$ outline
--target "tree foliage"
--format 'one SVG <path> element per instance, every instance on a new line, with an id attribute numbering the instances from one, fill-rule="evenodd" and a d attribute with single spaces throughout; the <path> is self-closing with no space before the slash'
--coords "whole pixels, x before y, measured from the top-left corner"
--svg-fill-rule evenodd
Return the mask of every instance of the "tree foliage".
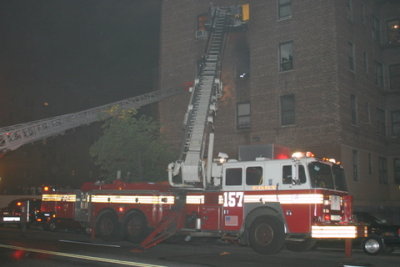
<path id="1" fill-rule="evenodd" d="M 104 174 L 104 179 L 109 181 L 115 179 L 118 171 L 121 171 L 121 178 L 125 181 L 162 181 L 167 179 L 167 173 L 166 171 L 168 163 L 173 160 L 173 156 L 169 149 L 161 140 L 159 129 L 159 123 L 147 116 L 136 116 L 136 111 L 132 110 L 120 110 L 116 107 L 109 111 L 112 116 L 103 123 L 103 135 L 90 147 L 90 153 L 94 160 L 95 164 L 99 166 Z"/>

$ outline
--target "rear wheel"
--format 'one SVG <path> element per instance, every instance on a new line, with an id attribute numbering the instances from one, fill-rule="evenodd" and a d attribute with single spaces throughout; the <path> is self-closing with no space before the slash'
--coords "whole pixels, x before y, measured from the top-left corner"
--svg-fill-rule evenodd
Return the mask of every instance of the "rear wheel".
<path id="1" fill-rule="evenodd" d="M 106 212 L 102 214 L 101 214 L 98 219 L 96 225 L 96 235 L 102 239 L 108 241 L 115 241 L 120 240 L 121 235 L 120 234 L 120 229 L 118 220 L 116 215 L 111 212 Z"/>
<path id="2" fill-rule="evenodd" d="M 252 224 L 249 230 L 249 242 L 251 247 L 257 252 L 263 254 L 271 254 L 278 253 L 282 249 L 285 240 L 284 235 L 284 227 L 282 222 L 276 218 L 269 216 L 264 216 L 256 219 Z"/>
<path id="3" fill-rule="evenodd" d="M 147 222 L 145 216 L 142 214 L 137 212 L 133 212 L 135 213 L 130 214 L 125 221 L 124 225 L 125 235 L 127 239 L 128 240 L 135 243 L 140 243 L 147 236 L 148 232 Z"/>
<path id="4" fill-rule="evenodd" d="M 384 244 L 382 240 L 379 236 L 373 236 L 366 238 L 362 243 L 362 248 L 366 254 L 372 255 L 376 255 L 384 251 Z"/>

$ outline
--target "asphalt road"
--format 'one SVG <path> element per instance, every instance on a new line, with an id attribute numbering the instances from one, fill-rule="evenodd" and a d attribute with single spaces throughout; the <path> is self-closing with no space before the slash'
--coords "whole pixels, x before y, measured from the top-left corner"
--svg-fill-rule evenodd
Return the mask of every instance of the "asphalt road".
<path id="1" fill-rule="evenodd" d="M 66 232 L 47 232 L 39 230 L 29 230 L 23 234 L 18 228 L 0 228 L 0 266 L 27 266 L 32 267 L 41 266 L 55 266 L 59 267 L 68 266 L 138 266 L 147 267 L 170 266 L 230 266 L 234 267 L 275 266 L 284 267 L 288 266 L 311 267 L 365 266 L 400 267 L 400 250 L 388 255 L 368 256 L 360 250 L 353 250 L 352 258 L 346 258 L 342 246 L 320 248 L 307 252 L 297 253 L 285 250 L 276 255 L 261 255 L 254 252 L 249 247 L 243 247 L 206 240 L 201 240 L 184 243 L 172 243 L 161 244 L 149 250 L 138 252 L 131 243 L 126 242 L 110 243 L 105 243 L 98 240 L 91 240 L 85 235 Z"/>

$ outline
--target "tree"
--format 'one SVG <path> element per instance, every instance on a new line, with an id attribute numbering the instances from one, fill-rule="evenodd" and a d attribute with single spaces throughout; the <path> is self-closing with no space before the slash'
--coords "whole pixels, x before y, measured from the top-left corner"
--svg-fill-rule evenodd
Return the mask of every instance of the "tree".
<path id="1" fill-rule="evenodd" d="M 104 179 L 109 181 L 115 179 L 118 171 L 121 171 L 121 179 L 128 182 L 135 181 L 152 181 L 167 180 L 167 165 L 173 159 L 173 155 L 165 144 L 161 140 L 159 123 L 147 116 L 143 116 L 137 117 L 136 110 L 120 110 L 116 107 L 110 110 L 112 117 L 104 122 L 103 127 L 103 135 L 90 147 L 90 154 L 93 158 L 96 165 L 98 165 L 105 175 Z"/>

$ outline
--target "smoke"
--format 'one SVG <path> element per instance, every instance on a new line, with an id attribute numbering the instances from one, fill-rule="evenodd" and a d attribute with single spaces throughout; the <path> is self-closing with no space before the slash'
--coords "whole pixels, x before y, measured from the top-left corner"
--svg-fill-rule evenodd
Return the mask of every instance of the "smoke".
<path id="1" fill-rule="evenodd" d="M 231 103 L 235 98 L 235 86 L 234 77 L 232 73 L 232 72 L 227 71 L 223 71 L 221 75 L 221 77 L 223 84 L 223 91 L 222 95 L 220 99 L 220 104 L 222 105 L 226 105 L 231 104 Z"/>

